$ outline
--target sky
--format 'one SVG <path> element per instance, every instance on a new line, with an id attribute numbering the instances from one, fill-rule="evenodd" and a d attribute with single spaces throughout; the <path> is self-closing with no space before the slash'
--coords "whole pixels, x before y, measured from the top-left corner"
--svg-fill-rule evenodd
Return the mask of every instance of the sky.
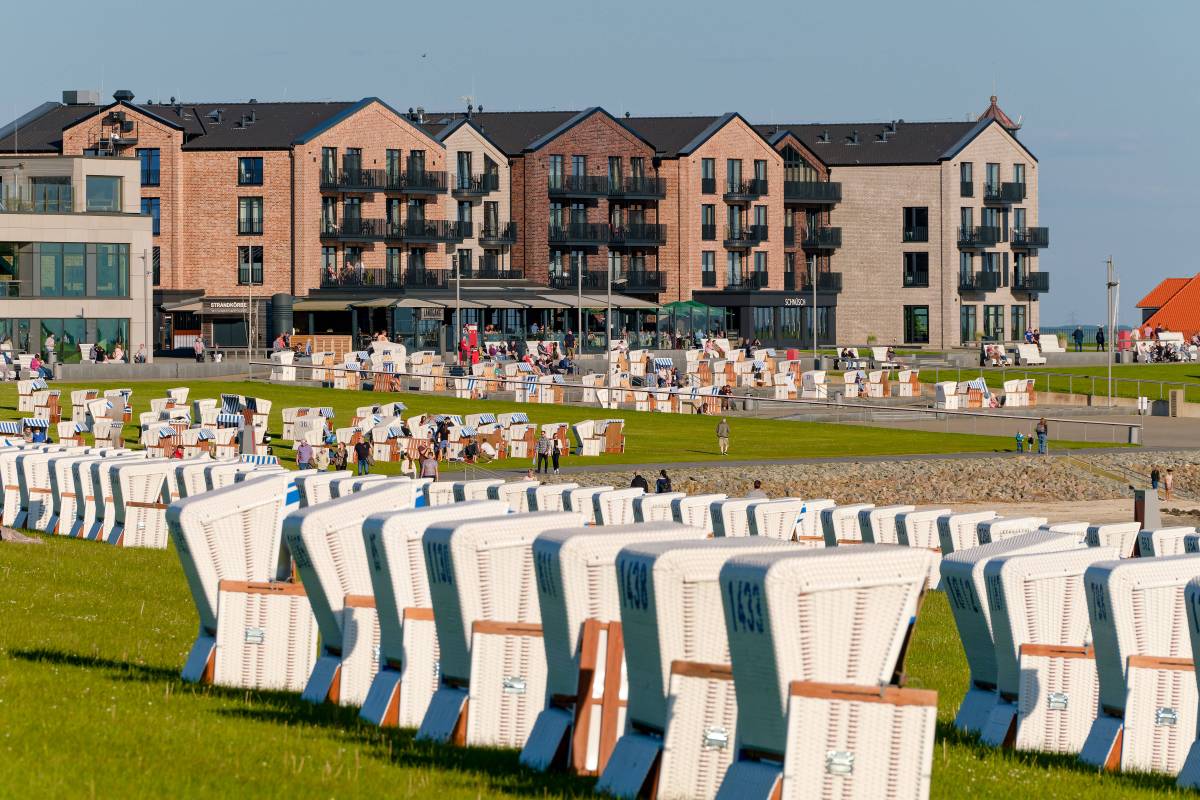
<path id="1" fill-rule="evenodd" d="M 61 0 L 49 6 L 23 2 L 5 10 L 6 80 L 0 84 L 0 117 L 7 121 L 68 89 L 133 90 L 137 100 L 223 101 L 356 99 L 376 95 L 398 108 L 458 109 L 470 99 L 489 110 L 576 109 L 599 105 L 616 114 L 716 114 L 736 110 L 755 122 L 795 122 L 959 120 L 982 113 L 993 91 L 1009 116 L 1022 118 L 1020 137 L 1039 159 L 1041 224 L 1050 228 L 1051 246 L 1042 252 L 1040 268 L 1051 273 L 1051 291 L 1041 299 L 1043 324 L 1099 324 L 1105 319 L 1105 258 L 1113 256 L 1120 281 L 1120 320 L 1134 322 L 1134 304 L 1162 278 L 1200 273 L 1188 256 L 1200 204 L 1199 113 L 1200 58 L 1192 40 L 1200 18 L 1200 4 L 1159 0 L 988 4 L 955 2 L 797 2 L 790 0 L 591 2 L 584 0 L 431 3 L 208 0 L 203 3 L 106 1 L 100 13 L 94 3 Z"/>

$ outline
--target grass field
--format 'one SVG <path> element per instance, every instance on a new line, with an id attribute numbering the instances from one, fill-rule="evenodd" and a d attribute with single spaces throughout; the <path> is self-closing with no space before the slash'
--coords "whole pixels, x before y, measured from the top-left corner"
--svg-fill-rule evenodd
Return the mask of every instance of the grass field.
<path id="1" fill-rule="evenodd" d="M 1160 386 L 1155 382 L 1168 382 L 1182 385 L 1161 387 L 1162 399 L 1166 399 L 1166 392 L 1173 388 L 1185 388 L 1188 402 L 1200 402 L 1200 363 L 1178 364 L 1113 364 L 1113 395 L 1119 397 L 1147 396 L 1152 400 L 1160 399 Z M 1047 391 L 1047 378 L 1050 391 L 1107 396 L 1107 367 L 1102 365 L 1073 367 L 1061 366 L 1035 367 L 1014 367 L 1006 371 L 1009 379 L 1027 376 L 1037 378 L 1036 390 L 1040 392 Z M 964 381 L 980 375 L 979 367 L 959 370 L 940 370 L 941 380 L 955 380 L 958 372 Z M 989 386 L 1002 387 L 1006 372 L 995 367 L 981 370 Z M 922 380 L 935 381 L 934 373 L 926 368 L 921 374 Z"/>
<path id="2" fill-rule="evenodd" d="M 175 552 L 122 550 L 79 540 L 48 539 L 44 546 L 0 544 L 0 796 L 11 797 L 313 797 L 549 797 L 590 795 L 591 780 L 550 777 L 522 770 L 513 751 L 459 750 L 413 743 L 413 731 L 382 731 L 360 724 L 353 709 L 309 706 L 295 695 L 201 688 L 181 683 L 177 675 L 196 631 L 196 617 Z M 911 685 L 939 691 L 939 732 L 933 765 L 933 798 L 1000 798 L 1161 797 L 1173 783 L 1166 776 L 1096 775 L 1069 758 L 1009 753 L 982 747 L 956 734 L 949 724 L 966 687 L 967 669 L 944 596 L 934 593 L 924 604 L 908 663 Z"/>
<path id="3" fill-rule="evenodd" d="M 218 397 L 223 393 L 245 394 L 273 400 L 269 431 L 278 438 L 282 425 L 281 408 L 295 406 L 333 406 L 336 426 L 348 426 L 357 406 L 402 399 L 414 415 L 419 412 L 454 413 L 525 411 L 537 423 L 562 422 L 618 416 L 626 420 L 626 451 L 622 454 L 564 460 L 564 465 L 639 464 L 721 461 L 715 436 L 716 418 L 704 416 L 606 410 L 572 405 L 548 405 L 466 400 L 434 395 L 381 393 L 272 385 L 260 382 L 178 381 L 168 382 L 53 384 L 62 391 L 68 407 L 71 389 L 133 387 L 134 421 L 139 412 L 149 410 L 150 399 L 165 396 L 168 387 L 190 385 L 190 398 Z M 765 461 L 816 457 L 1006 451 L 1014 447 L 1008 437 L 926 432 L 887 428 L 729 417 L 732 432 L 730 459 Z M 0 418 L 19 418 L 15 384 L 0 385 Z M 289 443 L 275 450 L 285 466 L 294 467 L 294 454 Z M 126 439 L 132 443 L 137 441 L 137 424 L 126 426 Z M 1059 448 L 1094 447 L 1098 444 L 1055 442 Z M 397 464 L 379 464 L 380 472 L 399 472 Z M 519 461 L 501 461 L 501 466 L 520 467 Z"/>

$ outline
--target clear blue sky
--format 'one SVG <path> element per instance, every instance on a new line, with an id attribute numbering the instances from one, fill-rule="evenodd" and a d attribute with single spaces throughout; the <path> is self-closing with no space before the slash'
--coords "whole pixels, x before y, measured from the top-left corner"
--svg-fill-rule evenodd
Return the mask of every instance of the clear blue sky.
<path id="1" fill-rule="evenodd" d="M 708 114 L 734 110 L 762 122 L 962 119 L 982 112 L 994 87 L 1006 112 L 1025 119 L 1021 138 L 1040 159 L 1041 223 L 1050 227 L 1052 247 L 1042 254 L 1041 267 L 1051 272 L 1052 291 L 1042 301 L 1045 323 L 1100 323 L 1104 316 L 1104 257 L 1114 255 L 1122 283 L 1121 321 L 1132 321 L 1136 301 L 1162 277 L 1200 272 L 1187 254 L 1193 246 L 1200 195 L 1200 114 L 1196 103 L 1200 63 L 1194 43 L 1200 4 L 1175 2 L 1017 3 L 996 5 L 958 2 L 622 2 L 461 2 L 407 3 L 367 0 L 353 3 L 208 0 L 202 3 L 61 0 L 54 4 L 19 3 L 5 10 L 4 50 L 9 70 L 0 101 L 5 120 L 71 88 L 131 89 L 140 100 L 347 99 L 376 95 L 398 107 L 458 108 L 467 94 L 489 109 L 573 109 L 600 104 L 616 114 Z"/>

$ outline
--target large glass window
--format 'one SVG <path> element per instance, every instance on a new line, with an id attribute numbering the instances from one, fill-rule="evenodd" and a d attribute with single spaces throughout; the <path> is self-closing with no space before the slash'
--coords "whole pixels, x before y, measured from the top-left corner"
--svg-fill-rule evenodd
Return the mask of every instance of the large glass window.
<path id="1" fill-rule="evenodd" d="M 742 176 L 742 161 L 739 159 L 727 159 L 727 183 L 729 190 L 733 190 L 741 184 Z"/>
<path id="2" fill-rule="evenodd" d="M 716 287 L 715 256 L 715 251 L 702 251 L 702 285 L 706 287 Z"/>
<path id="3" fill-rule="evenodd" d="M 263 157 L 240 157 L 238 160 L 238 185 L 263 185 Z"/>
<path id="4" fill-rule="evenodd" d="M 925 252 L 905 252 L 903 256 L 903 287 L 929 287 L 929 254 Z"/>
<path id="5" fill-rule="evenodd" d="M 755 272 L 765 277 L 768 271 L 767 260 L 768 255 L 766 251 L 754 251 L 754 266 Z"/>
<path id="6" fill-rule="evenodd" d="M 337 148 L 329 147 L 322 147 L 322 182 L 329 183 L 334 183 L 337 179 Z"/>
<path id="7" fill-rule="evenodd" d="M 960 162 L 960 196 L 965 197 L 973 197 L 973 164 L 970 162 Z"/>
<path id="8" fill-rule="evenodd" d="M 461 189 L 470 189 L 472 185 L 472 153 L 469 151 L 459 151 L 457 154 L 457 187 Z"/>
<path id="9" fill-rule="evenodd" d="M 153 197 L 151 198 L 141 198 L 141 213 L 151 216 L 152 222 L 152 231 L 153 235 L 160 235 L 160 198 Z"/>
<path id="10" fill-rule="evenodd" d="M 154 286 L 159 286 L 161 283 L 161 255 L 159 246 L 152 247 L 152 277 Z"/>
<path id="11" fill-rule="evenodd" d="M 610 186 L 616 188 L 621 186 L 623 181 L 622 168 L 622 159 L 618 156 L 608 156 L 608 177 Z"/>
<path id="12" fill-rule="evenodd" d="M 399 177 L 402 170 L 402 151 L 398 149 L 387 149 L 385 155 L 385 175 L 386 183 L 390 186 L 396 185 L 399 181 Z"/>
<path id="13" fill-rule="evenodd" d="M 160 148 L 140 148 L 136 150 L 140 165 L 140 181 L 142 186 L 158 186 L 160 182 Z"/>
<path id="14" fill-rule="evenodd" d="M 587 174 L 586 165 L 586 156 L 582 155 L 573 155 L 571 162 L 571 174 L 574 176 L 583 176 Z"/>
<path id="15" fill-rule="evenodd" d="M 701 192 L 705 194 L 712 194 L 716 192 L 715 168 L 715 159 L 711 158 L 703 158 L 701 164 Z"/>
<path id="16" fill-rule="evenodd" d="M 771 340 L 774 338 L 773 329 L 773 307 L 753 307 L 753 320 L 754 338 L 761 340 Z"/>
<path id="17" fill-rule="evenodd" d="M 983 337 L 985 341 L 1000 341 L 1004 339 L 1004 306 L 1000 305 L 984 305 L 984 314 Z"/>
<path id="18" fill-rule="evenodd" d="M 126 297 L 129 293 L 128 279 L 129 269 L 129 247 L 124 244 L 95 244 L 96 259 L 95 263 L 96 285 L 95 295 L 110 297 Z"/>
<path id="19" fill-rule="evenodd" d="M 73 194 L 69 176 L 36 176 L 30 178 L 32 197 L 32 207 L 34 211 L 44 213 L 65 213 L 73 211 Z M 5 202 L 14 203 L 11 210 L 20 210 L 26 206 L 18 195 L 11 198 L 4 198 Z"/>
<path id="20" fill-rule="evenodd" d="M 82 243 L 69 243 L 61 245 L 63 249 L 62 262 L 62 296 L 83 297 L 86 293 L 86 246 Z M 113 247 L 114 245 L 96 245 L 92 247 Z"/>
<path id="21" fill-rule="evenodd" d="M 116 345 L 120 344 L 122 348 L 128 351 L 128 331 L 129 323 L 128 319 L 95 319 L 96 342 L 103 346 L 106 352 L 112 353 Z"/>
<path id="22" fill-rule="evenodd" d="M 263 281 L 263 248 L 259 246 L 238 246 L 238 253 L 239 261 L 238 280 L 239 285 L 261 285 Z"/>
<path id="23" fill-rule="evenodd" d="M 960 341 L 964 343 L 976 341 L 977 337 L 977 306 L 964 304 L 960 308 Z"/>
<path id="24" fill-rule="evenodd" d="M 923 344 L 929 342 L 929 307 L 925 305 L 906 305 L 903 310 L 904 318 L 904 330 L 905 342 Z"/>
<path id="25" fill-rule="evenodd" d="M 90 212 L 121 212 L 121 178 L 116 176 L 88 175 L 86 179 L 86 210 Z"/>
<path id="26" fill-rule="evenodd" d="M 1014 305 L 1010 307 L 1010 314 L 1011 324 L 1010 329 L 1012 338 L 1016 340 L 1023 336 L 1024 332 L 1027 328 L 1026 306 L 1022 305 Z"/>
<path id="27" fill-rule="evenodd" d="M 238 233 L 243 235 L 248 234 L 256 235 L 263 233 L 263 197 L 239 197 L 238 204 Z"/>
<path id="28" fill-rule="evenodd" d="M 904 207 L 903 212 L 903 241 L 908 242 L 927 242 L 929 237 L 928 224 L 928 207 Z"/>
<path id="29" fill-rule="evenodd" d="M 549 167 L 548 182 L 550 188 L 562 188 L 564 171 L 564 157 L 561 155 L 549 155 Z"/>
<path id="30" fill-rule="evenodd" d="M 63 244 L 41 243 L 38 247 L 39 283 L 39 296 L 61 296 L 62 290 L 62 268 Z"/>
<path id="31" fill-rule="evenodd" d="M 1000 165 L 997 163 L 986 163 L 985 184 L 987 189 L 993 192 L 998 191 L 1000 184 Z"/>

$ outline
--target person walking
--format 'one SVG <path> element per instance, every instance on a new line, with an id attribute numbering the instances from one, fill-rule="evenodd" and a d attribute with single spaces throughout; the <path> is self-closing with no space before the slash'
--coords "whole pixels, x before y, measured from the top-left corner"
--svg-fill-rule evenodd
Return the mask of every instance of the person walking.
<path id="1" fill-rule="evenodd" d="M 568 329 L 564 337 L 564 343 L 567 359 L 574 360 L 575 356 L 575 351 L 576 341 L 575 336 L 572 330 Z"/>
<path id="2" fill-rule="evenodd" d="M 434 481 L 439 480 L 439 464 L 438 460 L 431 450 L 427 448 L 420 452 L 420 478 L 432 478 Z"/>
<path id="3" fill-rule="evenodd" d="M 364 438 L 354 445 L 354 451 L 357 464 L 357 474 L 360 476 L 370 474 L 371 445 Z"/>
<path id="4" fill-rule="evenodd" d="M 562 447 L 560 439 L 556 437 L 552 441 L 553 447 L 551 455 L 554 474 L 559 474 L 559 463 Z"/>
<path id="5" fill-rule="evenodd" d="M 647 480 L 636 471 L 631 481 L 630 486 L 632 488 L 641 488 L 645 492 L 649 492 L 649 486 Z"/>
<path id="6" fill-rule="evenodd" d="M 1047 454 L 1048 425 L 1045 418 L 1041 418 L 1037 424 L 1035 430 L 1038 446 L 1038 454 L 1043 455 Z"/>
<path id="7" fill-rule="evenodd" d="M 1076 352 L 1083 352 L 1083 344 L 1084 334 L 1081 327 L 1077 326 L 1072 335 L 1072 337 L 1075 343 L 1075 348 Z"/>
<path id="8" fill-rule="evenodd" d="M 656 493 L 662 494 L 672 492 L 672 483 L 670 477 L 665 469 L 661 469 L 659 478 L 656 481 Z"/>
<path id="9" fill-rule="evenodd" d="M 538 474 L 543 472 L 549 473 L 549 469 L 550 455 L 554 446 L 544 430 L 543 430 L 535 446 Z"/>
<path id="10" fill-rule="evenodd" d="M 198 336 L 193 340 L 193 345 L 195 360 L 201 363 L 204 361 L 205 345 L 202 337 Z"/>
<path id="11" fill-rule="evenodd" d="M 716 428 L 716 434 L 718 442 L 721 455 L 727 455 L 729 449 L 730 427 L 726 418 L 722 418 Z"/>
<path id="12" fill-rule="evenodd" d="M 307 440 L 303 440 L 297 449 L 296 462 L 299 470 L 307 470 L 311 468 L 312 464 L 313 449 L 311 445 Z"/>
<path id="13" fill-rule="evenodd" d="M 1106 350 L 1106 335 L 1103 326 L 1098 326 L 1095 337 L 1097 351 L 1102 351 Z"/>
<path id="14" fill-rule="evenodd" d="M 1024 436 L 1022 432 L 1018 431 L 1015 436 L 1016 444 L 1016 450 L 1019 454 L 1024 452 Z"/>
<path id="15" fill-rule="evenodd" d="M 1168 468 L 1164 477 L 1164 491 L 1166 500 L 1172 500 L 1173 478 L 1173 468 Z"/>
<path id="16" fill-rule="evenodd" d="M 345 470 L 347 466 L 349 455 L 344 442 L 339 442 L 335 450 L 331 459 L 331 468 L 335 471 Z"/>
<path id="17" fill-rule="evenodd" d="M 1151 471 L 1150 476 L 1151 488 L 1157 492 L 1161 479 L 1161 473 L 1158 467 L 1154 466 Z"/>
<path id="18" fill-rule="evenodd" d="M 53 364 L 57 363 L 57 343 L 53 332 L 46 337 L 44 343 L 45 347 L 46 359 L 49 364 Z"/>

